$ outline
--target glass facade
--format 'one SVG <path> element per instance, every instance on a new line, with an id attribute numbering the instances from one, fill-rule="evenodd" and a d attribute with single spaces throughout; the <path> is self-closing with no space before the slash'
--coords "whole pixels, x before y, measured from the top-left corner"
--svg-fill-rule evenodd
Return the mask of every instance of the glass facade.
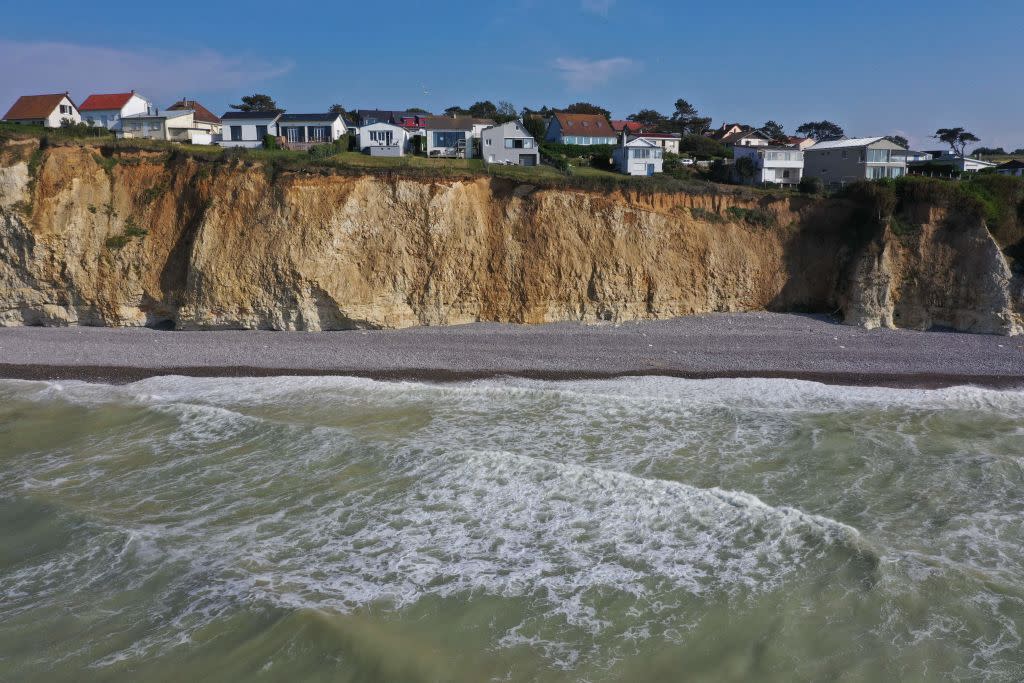
<path id="1" fill-rule="evenodd" d="M 888 163 L 890 160 L 890 150 L 886 149 L 867 149 L 867 161 L 870 163 Z"/>
<path id="2" fill-rule="evenodd" d="M 466 140 L 466 133 L 461 131 L 435 131 L 433 134 L 433 147 L 455 147 L 460 146 L 460 143 L 464 144 Z"/>

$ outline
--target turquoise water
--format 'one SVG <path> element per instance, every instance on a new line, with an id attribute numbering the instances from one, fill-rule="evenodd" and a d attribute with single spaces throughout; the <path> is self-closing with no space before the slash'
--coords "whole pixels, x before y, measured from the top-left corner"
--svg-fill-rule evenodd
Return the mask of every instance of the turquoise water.
<path id="1" fill-rule="evenodd" d="M 963 388 L 932 391 L 837 387 L 787 380 L 688 380 L 648 378 L 558 383 L 502 380 L 437 385 L 340 378 L 205 379 L 164 377 L 121 386 L 67 382 L 0 382 L 0 679 L 21 681 L 256 680 L 303 681 L 1022 680 L 1024 671 L 1024 393 Z"/>

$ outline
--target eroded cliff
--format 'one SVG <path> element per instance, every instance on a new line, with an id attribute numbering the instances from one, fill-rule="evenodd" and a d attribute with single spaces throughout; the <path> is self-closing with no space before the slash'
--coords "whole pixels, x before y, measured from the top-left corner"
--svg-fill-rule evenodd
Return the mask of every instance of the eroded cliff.
<path id="1" fill-rule="evenodd" d="M 488 177 L 428 181 L 391 176 L 307 172 L 271 173 L 258 163 L 201 161 L 184 155 L 110 152 L 76 144 L 39 149 L 38 140 L 9 141 L 0 148 L 0 324 L 154 325 L 192 329 L 250 328 L 323 330 L 448 324 L 478 321 L 632 320 L 717 311 L 762 310 L 836 312 L 853 324 L 927 328 L 937 324 L 977 332 L 1015 333 L 1019 322 L 1015 281 L 1002 251 L 981 220 L 968 221 L 945 210 L 924 208 L 912 228 L 897 235 L 888 224 L 865 236 L 857 231 L 858 209 L 847 200 L 761 195 L 636 195 L 541 188 Z"/>

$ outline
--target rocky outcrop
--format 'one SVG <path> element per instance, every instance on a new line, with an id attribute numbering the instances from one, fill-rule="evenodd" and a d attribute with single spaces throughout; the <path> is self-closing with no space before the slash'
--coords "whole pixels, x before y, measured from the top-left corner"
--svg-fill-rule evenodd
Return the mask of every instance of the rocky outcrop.
<path id="1" fill-rule="evenodd" d="M 948 326 L 969 331 L 1011 333 L 1017 330 L 1006 261 L 982 223 L 963 229 L 936 215 L 908 239 L 886 232 L 862 247 L 849 237 L 852 208 L 843 201 L 786 196 L 602 194 L 564 189 L 544 189 L 486 176 L 429 181 L 398 177 L 307 172 L 272 173 L 260 165 L 138 153 L 105 156 L 89 146 L 58 146 L 40 152 L 34 140 L 0 147 L 0 324 L 153 325 L 191 329 L 249 328 L 326 330 L 451 324 L 475 321 L 635 320 L 716 311 L 764 310 L 838 312 L 856 324 L 917 327 Z"/>

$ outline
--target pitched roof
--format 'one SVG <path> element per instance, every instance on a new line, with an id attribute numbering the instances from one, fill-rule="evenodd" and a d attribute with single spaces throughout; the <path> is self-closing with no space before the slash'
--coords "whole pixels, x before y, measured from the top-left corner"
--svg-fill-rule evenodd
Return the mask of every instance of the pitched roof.
<path id="1" fill-rule="evenodd" d="M 612 129 L 616 132 L 620 132 L 625 129 L 631 132 L 636 132 L 641 130 L 643 126 L 639 122 L 624 120 L 614 120 L 610 122 Z"/>
<path id="2" fill-rule="evenodd" d="M 93 94 L 89 95 L 79 108 L 80 111 L 116 110 L 121 109 L 135 94 L 133 91 L 127 93 L 105 94 Z"/>
<path id="3" fill-rule="evenodd" d="M 483 123 L 486 120 L 465 116 L 456 117 L 438 116 L 430 116 L 423 119 L 424 127 L 428 129 L 439 130 L 463 130 L 467 131 L 471 130 L 475 124 Z"/>
<path id="4" fill-rule="evenodd" d="M 66 92 L 57 94 L 33 95 L 20 96 L 4 117 L 5 120 L 45 119 L 49 116 L 64 98 L 68 96 Z"/>
<path id="5" fill-rule="evenodd" d="M 1001 164 L 996 167 L 998 169 L 1004 169 L 1011 170 L 1020 169 L 1024 168 L 1024 162 L 1016 159 L 1012 159 L 1008 161 Z"/>
<path id="6" fill-rule="evenodd" d="M 220 118 L 215 115 L 196 101 L 182 98 L 166 109 L 171 111 L 184 110 L 192 110 L 194 113 L 194 120 L 209 123 L 220 123 Z"/>
<path id="7" fill-rule="evenodd" d="M 728 134 L 722 137 L 719 141 L 724 144 L 728 144 L 746 138 L 755 137 L 759 137 L 765 140 L 771 141 L 770 137 L 758 130 L 746 130 Z"/>
<path id="8" fill-rule="evenodd" d="M 815 151 L 833 149 L 861 147 L 869 145 L 884 139 L 883 135 L 878 137 L 852 138 L 822 141 L 815 143 L 809 150 Z"/>
<path id="9" fill-rule="evenodd" d="M 605 116 L 598 114 L 575 114 L 563 112 L 555 112 L 554 117 L 558 122 L 563 134 L 587 134 L 596 136 L 615 137 L 615 133 Z"/>
<path id="10" fill-rule="evenodd" d="M 263 111 L 229 111 L 224 113 L 221 117 L 222 120 L 233 119 L 275 119 L 283 113 L 283 110 L 265 110 Z"/>
<path id="11" fill-rule="evenodd" d="M 331 122 L 341 117 L 339 113 L 320 113 L 298 114 L 290 113 L 292 114 L 282 114 L 279 120 L 283 122 L 290 121 L 312 121 Z"/>

